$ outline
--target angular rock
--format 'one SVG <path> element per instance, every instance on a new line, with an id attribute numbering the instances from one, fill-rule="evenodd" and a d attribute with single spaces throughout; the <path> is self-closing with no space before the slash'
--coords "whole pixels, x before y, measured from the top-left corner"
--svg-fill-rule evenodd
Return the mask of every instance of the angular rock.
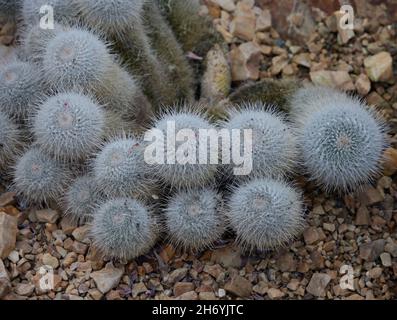
<path id="1" fill-rule="evenodd" d="M 281 255 L 277 260 L 277 265 L 281 272 L 292 272 L 296 271 L 297 263 L 295 259 L 294 258 L 293 254 L 288 253 Z"/>
<path id="2" fill-rule="evenodd" d="M 236 11 L 235 16 L 230 25 L 230 31 L 234 36 L 246 41 L 252 41 L 255 35 L 256 23 L 256 17 L 252 9 L 248 6 L 239 5 L 239 10 Z"/>
<path id="3" fill-rule="evenodd" d="M 8 257 L 8 255 L 12 252 L 15 247 L 16 243 L 16 238 L 18 229 L 17 226 L 17 217 L 11 216 L 3 212 L 0 212 L 0 259 L 4 259 Z"/>
<path id="4" fill-rule="evenodd" d="M 391 80 L 393 76 L 392 58 L 389 52 L 383 51 L 373 56 L 368 57 L 364 59 L 364 64 L 368 77 L 374 82 Z"/>
<path id="5" fill-rule="evenodd" d="M 390 267 L 392 266 L 392 262 L 391 255 L 389 253 L 385 252 L 381 254 L 380 257 L 382 264 L 385 267 Z"/>
<path id="6" fill-rule="evenodd" d="M 360 95 L 365 96 L 370 92 L 371 88 L 371 83 L 367 75 L 363 73 L 359 75 L 356 80 L 355 85 L 357 91 Z"/>
<path id="7" fill-rule="evenodd" d="M 46 265 L 52 267 L 54 269 L 58 268 L 59 264 L 59 262 L 57 258 L 48 253 L 47 253 L 43 255 L 42 260 L 43 265 Z"/>
<path id="8" fill-rule="evenodd" d="M 281 290 L 274 288 L 270 288 L 267 292 L 268 295 L 270 299 L 275 300 L 273 299 L 278 299 L 282 298 L 285 294 Z"/>
<path id="9" fill-rule="evenodd" d="M 174 295 L 176 297 L 178 297 L 185 293 L 192 291 L 194 291 L 195 287 L 193 283 L 189 282 L 176 282 L 173 289 Z"/>
<path id="10" fill-rule="evenodd" d="M 219 249 L 216 250 L 212 252 L 211 261 L 220 264 L 224 267 L 226 268 L 230 267 L 235 268 L 239 268 L 242 266 L 242 262 L 241 253 L 239 249 L 233 246 L 227 246 L 227 247 Z"/>
<path id="11" fill-rule="evenodd" d="M 246 42 L 235 48 L 231 50 L 230 54 L 232 77 L 232 81 L 244 81 L 249 79 L 256 80 L 259 78 L 259 70 L 260 62 L 262 58 L 262 54 L 260 46 L 253 42 Z"/>
<path id="12" fill-rule="evenodd" d="M 31 296 L 34 291 L 35 287 L 33 284 L 23 283 L 18 283 L 15 288 L 15 293 L 22 296 Z"/>
<path id="13" fill-rule="evenodd" d="M 216 297 L 214 293 L 212 292 L 200 292 L 199 295 L 199 300 L 216 300 Z"/>
<path id="14" fill-rule="evenodd" d="M 252 286 L 251 282 L 244 278 L 238 275 L 234 277 L 225 285 L 225 290 L 231 293 L 236 296 L 241 297 L 249 297 L 251 294 L 252 290 Z"/>
<path id="15" fill-rule="evenodd" d="M 101 293 L 105 294 L 118 285 L 123 274 L 123 269 L 117 268 L 116 268 L 112 265 L 114 264 L 108 263 L 104 269 L 91 273 L 90 276 L 94 281 L 98 289 Z"/>
<path id="16" fill-rule="evenodd" d="M 266 9 L 261 12 L 256 21 L 256 30 L 257 32 L 261 32 L 266 31 L 270 29 L 272 25 L 272 19 L 270 11 L 267 9 Z"/>
<path id="17" fill-rule="evenodd" d="M 1 258 L 0 260 L 0 299 L 1 299 L 9 293 L 11 287 L 10 280 L 8 273 L 6 269 L 2 260 Z"/>
<path id="18" fill-rule="evenodd" d="M 52 223 L 50 224 L 56 223 L 59 217 L 59 213 L 55 210 L 49 209 L 45 209 L 41 210 L 36 210 L 36 216 L 38 221 L 42 223 Z"/>
<path id="19" fill-rule="evenodd" d="M 215 0 L 214 2 L 219 5 L 222 9 L 230 12 L 234 11 L 236 8 L 235 4 L 233 0 Z"/>
<path id="20" fill-rule="evenodd" d="M 367 207 L 362 205 L 363 206 L 360 206 L 358 210 L 357 210 L 355 222 L 356 225 L 369 225 L 370 221 L 370 215 L 368 210 Z"/>
<path id="21" fill-rule="evenodd" d="M 311 63 L 310 54 L 308 53 L 301 53 L 294 56 L 292 61 L 299 65 L 304 67 L 309 68 L 311 67 Z"/>
<path id="22" fill-rule="evenodd" d="M 376 260 L 380 255 L 383 251 L 385 246 L 385 240 L 383 239 L 380 239 L 364 244 L 360 246 L 359 250 L 359 254 L 360 258 L 365 260 L 369 262 Z"/>
<path id="23" fill-rule="evenodd" d="M 314 273 L 312 277 L 307 287 L 306 286 L 306 291 L 313 295 L 317 297 L 324 297 L 326 293 L 326 288 L 331 280 L 331 278 L 328 274 L 322 273 Z"/>
<path id="24" fill-rule="evenodd" d="M 335 71 L 323 70 L 314 71 L 310 72 L 310 76 L 311 80 L 314 84 L 322 86 L 326 86 L 334 88 L 343 89 L 349 91 L 355 90 L 355 87 L 350 76 L 348 72 L 344 71 Z"/>
<path id="25" fill-rule="evenodd" d="M 384 164 L 383 162 L 384 173 L 386 176 L 390 176 L 397 172 L 397 149 L 391 147 L 387 149 L 386 150 L 384 154 Z"/>
<path id="26" fill-rule="evenodd" d="M 148 291 L 147 287 L 146 286 L 143 282 L 139 282 L 139 283 L 133 285 L 133 287 L 131 293 L 134 298 L 135 298 L 139 295 Z"/>
<path id="27" fill-rule="evenodd" d="M 178 268 L 170 273 L 168 277 L 167 283 L 172 284 L 173 284 L 180 281 L 185 278 L 188 272 L 188 269 L 186 268 Z"/>
<path id="28" fill-rule="evenodd" d="M 0 207 L 4 207 L 8 205 L 11 205 L 15 203 L 15 197 L 16 193 L 14 192 L 5 192 L 0 195 Z"/>
<path id="29" fill-rule="evenodd" d="M 373 187 L 369 187 L 361 193 L 359 195 L 359 197 L 358 197 L 362 205 L 372 205 L 383 201 L 384 199 L 384 195 L 381 194 L 378 189 L 377 189 Z"/>
<path id="30" fill-rule="evenodd" d="M 310 227 L 306 229 L 303 234 L 305 243 L 309 245 L 316 243 L 318 241 L 320 236 L 319 235 L 317 228 L 314 227 Z"/>
<path id="31" fill-rule="evenodd" d="M 187 292 L 183 294 L 176 299 L 180 300 L 198 300 L 198 296 L 196 292 L 194 291 L 189 291 L 191 292 Z"/>

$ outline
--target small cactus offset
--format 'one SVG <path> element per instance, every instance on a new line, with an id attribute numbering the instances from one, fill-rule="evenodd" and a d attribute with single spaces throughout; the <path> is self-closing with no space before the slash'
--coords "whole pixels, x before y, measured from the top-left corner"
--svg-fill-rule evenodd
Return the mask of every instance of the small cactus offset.
<path id="1" fill-rule="evenodd" d="M 143 84 L 144 91 L 154 106 L 158 108 L 161 104 L 167 105 L 175 102 L 175 86 L 172 86 L 167 76 L 167 73 L 151 46 L 150 40 L 145 31 L 142 19 L 144 0 L 99 0 L 74 0 L 76 5 L 81 13 L 83 22 L 93 30 L 98 30 L 107 36 L 108 40 L 115 44 L 114 47 L 120 54 L 133 73 L 138 77 Z"/>
<path id="2" fill-rule="evenodd" d="M 95 210 L 91 228 L 91 234 L 94 246 L 100 250 L 106 256 L 123 260 L 128 260 L 136 258 L 148 252 L 155 243 L 158 235 L 158 227 L 156 222 L 152 215 L 151 211 L 138 201 L 134 199 L 121 197 L 109 200 L 99 205 Z"/>
<path id="3" fill-rule="evenodd" d="M 72 162 L 86 159 L 92 153 L 100 146 L 104 134 L 105 114 L 101 106 L 97 104 L 88 96 L 73 92 L 66 92 L 48 98 L 41 106 L 37 114 L 34 119 L 33 131 L 37 144 L 42 151 L 52 156 L 58 160 Z"/>
<path id="4" fill-rule="evenodd" d="M 309 88 L 298 91 L 291 101 L 291 117 L 295 122 L 303 164 L 309 177 L 328 190 L 340 192 L 347 192 L 371 181 L 379 173 L 383 155 L 387 143 L 384 125 L 375 111 L 371 109 L 358 99 L 328 88 Z"/>
<path id="5" fill-rule="evenodd" d="M 299 83 L 294 80 L 283 80 L 263 79 L 263 80 L 243 85 L 230 95 L 229 98 L 230 103 L 235 104 L 239 104 L 249 102 L 260 102 L 264 105 L 273 105 L 281 111 L 289 112 L 290 104 L 290 99 L 295 92 L 299 89 Z"/>
<path id="6" fill-rule="evenodd" d="M 68 168 L 62 165 L 36 148 L 32 148 L 26 152 L 23 156 L 19 158 L 15 166 L 14 177 L 14 188 L 19 195 L 29 203 L 40 205 L 44 203 L 44 204 L 48 205 L 51 201 L 55 201 L 62 196 L 70 179 L 70 173 Z"/>
<path id="7" fill-rule="evenodd" d="M 106 143 L 93 162 L 93 172 L 95 181 L 99 188 L 104 194 L 112 196 L 143 196 L 150 190 L 152 182 L 148 174 L 147 165 L 144 160 L 144 152 L 145 146 L 141 141 L 132 137 L 122 137 L 120 138 L 115 138 Z"/>
<path id="8" fill-rule="evenodd" d="M 214 189 L 195 189 L 188 191 L 183 191 L 176 194 L 171 197 L 167 206 L 164 211 L 165 215 L 165 221 L 170 241 L 177 247 L 190 251 L 198 251 L 210 247 L 215 241 L 220 239 L 225 230 L 224 216 L 220 213 L 221 197 Z"/>
<path id="9" fill-rule="evenodd" d="M 230 111 L 229 120 L 223 124 L 223 127 L 229 130 L 237 129 L 242 130 L 248 129 L 252 130 L 252 151 L 253 169 L 249 176 L 262 177 L 271 177 L 275 178 L 279 177 L 290 176 L 294 169 L 296 163 L 297 153 L 297 148 L 295 138 L 292 131 L 280 113 L 276 112 L 274 107 L 264 105 L 259 102 L 254 104 L 243 104 L 234 110 Z M 241 136 L 241 143 L 245 140 Z"/>
<path id="10" fill-rule="evenodd" d="M 269 179 L 255 179 L 235 188 L 231 196 L 227 213 L 231 225 L 237 236 L 237 241 L 243 249 L 249 251 L 274 249 L 279 247 L 285 245 L 303 232 L 305 226 L 303 209 L 302 196 L 299 192 L 285 182 Z"/>
<path id="11" fill-rule="evenodd" d="M 167 155 L 173 152 L 167 149 L 167 143 L 164 143 L 164 154 L 166 157 L 164 163 L 155 163 L 150 166 L 153 175 L 168 185 L 175 189 L 186 189 L 204 186 L 214 181 L 215 175 L 217 171 L 217 164 L 199 164 L 199 143 L 192 145 L 188 142 L 181 142 L 175 141 L 175 160 L 171 162 Z M 186 106 L 180 111 L 171 111 L 166 113 L 156 121 L 153 128 L 161 132 L 166 142 L 167 140 L 169 126 L 175 126 L 175 131 L 176 135 L 181 130 L 191 130 L 198 138 L 200 129 L 213 129 L 215 128 L 203 115 L 196 111 L 193 111 L 193 107 Z M 189 162 L 183 163 L 180 158 L 190 158 L 195 159 L 194 164 Z M 182 156 L 177 150 L 181 151 L 182 146 L 187 147 L 184 151 Z M 209 157 L 209 149 L 208 151 L 207 160 Z"/>
<path id="12" fill-rule="evenodd" d="M 41 70 L 31 63 L 17 61 L 12 63 L 0 70 L 0 111 L 6 114 L 13 119 L 19 122 L 26 122 L 35 111 L 35 106 L 44 90 L 42 82 Z"/>
<path id="13" fill-rule="evenodd" d="M 146 1 L 146 2 L 143 8 L 143 21 L 152 45 L 153 50 L 155 51 L 159 58 L 167 67 L 166 72 L 172 84 L 177 84 L 173 87 L 176 92 L 175 102 L 180 101 L 189 102 L 193 101 L 195 94 L 195 86 L 193 70 L 189 64 L 182 49 L 166 19 L 162 15 L 155 1 Z"/>
<path id="14" fill-rule="evenodd" d="M 95 181 L 91 175 L 86 175 L 77 178 L 70 187 L 66 193 L 64 201 L 66 209 L 66 215 L 70 217 L 74 221 L 82 223 L 92 221 L 95 207 L 97 205 L 101 202 L 103 197 L 101 195 L 98 191 L 98 188 Z"/>
<path id="15" fill-rule="evenodd" d="M 10 164 L 11 166 L 22 149 L 22 133 L 20 129 L 12 121 L 7 115 L 0 111 L 0 169 L 4 170 L 9 168 Z"/>

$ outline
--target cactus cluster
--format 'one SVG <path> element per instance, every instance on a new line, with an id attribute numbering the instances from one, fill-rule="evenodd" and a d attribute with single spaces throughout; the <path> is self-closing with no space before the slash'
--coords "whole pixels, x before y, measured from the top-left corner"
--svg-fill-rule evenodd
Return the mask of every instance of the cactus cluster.
<path id="1" fill-rule="evenodd" d="M 327 190 L 347 191 L 371 180 L 379 170 L 383 151 L 386 145 L 385 127 L 375 112 L 359 100 L 344 93 L 325 88 L 301 88 L 294 82 L 267 80 L 245 85 L 231 93 L 230 73 L 221 36 L 215 31 L 209 18 L 199 15 L 199 0 L 23 0 L 21 10 L 21 34 L 19 60 L 0 68 L 0 168 L 13 168 L 13 189 L 30 205 L 58 205 L 75 221 L 90 224 L 93 243 L 105 256 L 124 260 L 132 259 L 148 252 L 162 235 L 177 247 L 195 252 L 211 247 L 229 227 L 234 231 L 241 247 L 249 251 L 273 249 L 288 243 L 302 232 L 304 225 L 304 209 L 301 192 L 290 181 L 297 173 L 303 173 Z M 252 172 L 246 176 L 237 177 L 232 174 L 235 163 L 221 165 L 219 149 L 215 154 L 207 145 L 202 150 L 199 140 L 202 129 L 213 131 L 251 130 L 252 134 Z M 44 30 L 39 27 L 40 7 L 44 4 L 52 5 L 56 14 L 55 30 Z M 147 152 L 153 145 L 145 139 L 148 134 L 162 141 L 163 161 L 147 162 Z M 242 151 L 244 139 L 229 147 Z M 217 159 L 218 163 L 200 163 L 203 150 L 207 161 Z M 189 137 L 178 137 L 179 130 L 187 130 Z"/>

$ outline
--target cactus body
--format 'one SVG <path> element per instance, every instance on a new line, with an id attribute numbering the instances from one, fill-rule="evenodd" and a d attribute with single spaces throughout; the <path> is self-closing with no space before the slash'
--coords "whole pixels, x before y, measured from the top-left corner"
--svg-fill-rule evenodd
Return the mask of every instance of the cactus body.
<path id="1" fill-rule="evenodd" d="M 211 244 L 220 238 L 225 230 L 224 226 L 224 217 L 219 213 L 220 197 L 213 189 L 199 189 L 189 191 L 179 192 L 171 198 L 165 210 L 166 223 L 170 239 L 173 244 L 186 250 L 198 251 L 211 246 Z"/>
<path id="2" fill-rule="evenodd" d="M 237 242 L 245 249 L 251 251 L 256 249 L 263 250 L 273 249 L 285 245 L 303 232 L 304 228 L 304 220 L 302 198 L 301 194 L 284 182 L 268 179 L 258 179 L 246 183 L 236 188 L 231 197 L 227 213 L 232 227 L 236 233 L 237 237 Z"/>
<path id="3" fill-rule="evenodd" d="M 104 254 L 111 257 L 130 260 L 148 252 L 155 242 L 157 237 L 157 228 L 156 223 L 152 217 L 150 211 L 142 204 L 138 201 L 130 198 L 115 198 L 100 205 L 95 211 L 94 218 L 92 224 L 91 233 L 94 245 Z"/>

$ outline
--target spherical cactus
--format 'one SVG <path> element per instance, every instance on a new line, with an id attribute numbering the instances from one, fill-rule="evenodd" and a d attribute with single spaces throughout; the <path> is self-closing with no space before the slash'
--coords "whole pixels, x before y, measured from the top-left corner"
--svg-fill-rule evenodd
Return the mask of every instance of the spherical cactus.
<path id="1" fill-rule="evenodd" d="M 57 23 L 54 24 L 54 29 L 44 29 L 38 24 L 31 26 L 27 27 L 25 31 L 23 32 L 21 41 L 24 55 L 26 56 L 27 60 L 37 63 L 41 63 L 46 49 L 47 44 L 61 32 L 68 30 L 68 27 Z"/>
<path id="2" fill-rule="evenodd" d="M 143 204 L 136 200 L 131 198 L 115 198 L 100 205 L 95 211 L 94 218 L 92 222 L 91 232 L 94 246 L 107 256 L 124 260 L 133 259 L 148 252 L 155 243 L 157 236 L 157 225 L 149 210 Z"/>
<path id="3" fill-rule="evenodd" d="M 39 204 L 43 203 L 47 204 L 53 200 L 57 200 L 63 193 L 69 181 L 70 175 L 68 169 L 58 163 L 53 159 L 40 151 L 40 150 L 33 148 L 26 152 L 16 163 L 14 175 L 14 187 L 18 194 L 19 194 L 30 203 Z"/>
<path id="4" fill-rule="evenodd" d="M 253 166 L 252 171 L 249 176 L 260 177 L 281 177 L 289 175 L 293 170 L 295 165 L 297 153 L 296 142 L 292 131 L 279 113 L 275 112 L 273 108 L 265 106 L 260 103 L 244 105 L 240 108 L 230 112 L 229 120 L 224 123 L 223 127 L 229 130 L 241 130 L 240 136 L 241 148 L 243 147 L 243 130 L 248 129 L 252 129 L 252 162 Z M 240 178 L 248 177 L 246 176 L 240 176 Z"/>
<path id="5" fill-rule="evenodd" d="M 104 131 L 105 117 L 103 109 L 98 105 L 88 96 L 72 92 L 67 92 L 50 97 L 43 103 L 34 119 L 33 132 L 37 143 L 41 150 L 45 152 L 59 160 L 72 162 L 84 159 L 97 149 L 100 144 Z"/>
<path id="6" fill-rule="evenodd" d="M 12 118 L 18 120 L 25 120 L 32 114 L 35 109 L 35 105 L 40 97 L 43 90 L 41 73 L 39 69 L 32 64 L 25 62 L 14 62 L 2 69 L 0 69 L 0 110 Z"/>
<path id="7" fill-rule="evenodd" d="M 93 167 L 94 178 L 98 186 L 104 194 L 114 196 L 123 196 L 140 195 L 144 194 L 150 190 L 151 183 L 147 173 L 147 165 L 144 160 L 144 144 L 135 138 L 123 137 L 114 139 L 105 145 L 94 160 Z"/>
<path id="8" fill-rule="evenodd" d="M 136 21 L 140 21 L 141 12 L 145 0 L 83 0 L 85 1 L 77 0 L 73 0 L 76 6 L 82 14 L 84 18 L 84 22 L 93 28 L 100 28 L 105 33 L 111 35 L 122 33 L 132 25 Z"/>
<path id="9" fill-rule="evenodd" d="M 70 89 L 76 86 L 87 87 L 87 85 L 96 88 L 112 62 L 105 43 L 93 34 L 81 29 L 74 28 L 60 33 L 48 43 L 44 56 L 43 63 L 43 67 L 47 82 L 55 88 Z"/>
<path id="10" fill-rule="evenodd" d="M 298 139 L 303 163 L 309 177 L 329 191 L 347 192 L 371 181 L 378 174 L 382 158 L 383 152 L 387 145 L 384 125 L 376 113 L 357 99 L 350 97 L 343 93 L 329 89 L 319 88 L 319 90 L 303 89 L 293 101 L 300 101 L 305 104 L 292 104 L 293 111 L 291 115 L 296 122 Z"/>
<path id="11" fill-rule="evenodd" d="M 197 189 L 199 190 L 183 191 L 178 193 L 171 198 L 164 212 L 165 213 L 166 225 L 171 242 L 176 246 L 186 250 L 198 251 L 209 247 L 217 240 L 221 237 L 225 229 L 224 220 L 223 216 L 219 213 L 219 207 L 221 199 L 217 192 L 211 189 Z"/>
<path id="12" fill-rule="evenodd" d="M 98 190 L 97 186 L 93 177 L 89 175 L 85 175 L 77 178 L 70 187 L 66 193 L 65 197 L 66 213 L 72 220 L 77 222 L 84 223 L 92 220 L 95 206 L 99 204 L 102 198 Z"/>
<path id="13" fill-rule="evenodd" d="M 172 111 L 162 116 L 155 124 L 152 132 L 156 134 L 156 138 L 164 138 L 164 143 L 160 143 L 164 151 L 164 161 L 153 161 L 150 166 L 153 174 L 167 184 L 174 188 L 178 189 L 200 187 L 212 182 L 217 171 L 217 164 L 211 164 L 209 155 L 211 151 L 208 147 L 204 149 L 207 163 L 200 163 L 200 147 L 199 139 L 200 135 L 199 129 L 215 129 L 203 116 L 196 112 L 190 111 L 186 107 L 186 111 Z M 185 141 L 182 142 L 175 139 L 175 151 L 168 148 L 167 140 L 175 138 L 179 133 L 188 134 L 187 130 L 194 134 L 194 137 L 190 137 Z M 157 137 L 157 133 L 161 133 L 161 137 Z M 175 132 L 172 131 L 174 126 Z M 186 130 L 185 132 L 180 130 Z"/>
<path id="14" fill-rule="evenodd" d="M 78 12 L 76 7 L 73 3 L 74 0 L 23 0 L 22 9 L 22 15 L 25 25 L 34 25 L 40 22 L 42 17 L 49 13 L 48 9 L 50 6 L 53 10 L 54 18 L 57 22 L 64 23 L 75 23 L 78 16 Z"/>
<path id="15" fill-rule="evenodd" d="M 22 136 L 21 132 L 18 128 L 7 115 L 0 111 L 0 169 L 4 169 L 8 167 L 15 159 L 21 149 L 22 143 Z"/>
<path id="16" fill-rule="evenodd" d="M 256 249 L 261 250 L 273 249 L 286 244 L 300 234 L 304 228 L 304 217 L 302 199 L 302 195 L 296 190 L 284 182 L 270 179 L 255 179 L 244 184 L 236 188 L 231 195 L 229 206 L 227 213 L 231 225 L 237 236 L 237 242 L 246 250 L 251 251 Z"/>

